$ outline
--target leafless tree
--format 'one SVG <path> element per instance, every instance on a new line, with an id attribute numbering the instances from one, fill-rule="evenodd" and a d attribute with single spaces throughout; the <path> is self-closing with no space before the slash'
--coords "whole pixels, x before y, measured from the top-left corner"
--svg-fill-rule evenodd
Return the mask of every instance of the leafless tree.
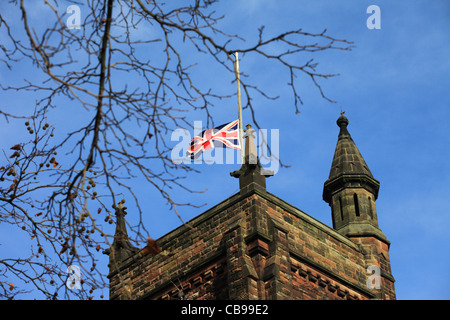
<path id="1" fill-rule="evenodd" d="M 247 42 L 239 35 L 229 34 L 218 26 L 225 17 L 215 11 L 216 0 L 169 1 L 113 0 L 75 2 L 52 0 L 34 1 L 15 0 L 1 4 L 0 19 L 0 67 L 13 70 L 25 65 L 30 65 L 20 85 L 4 80 L 0 85 L 4 93 L 18 98 L 32 93 L 33 109 L 28 115 L 19 110 L 12 112 L 0 106 L 1 125 L 16 131 L 20 128 L 28 131 L 29 139 L 19 141 L 12 135 L 2 139 L 3 160 L 0 164 L 0 224 L 16 229 L 29 244 L 31 250 L 6 257 L 0 255 L 0 296 L 4 298 L 19 298 L 28 290 L 40 291 L 45 299 L 74 298 L 91 299 L 96 289 L 107 287 L 107 278 L 96 264 L 103 250 L 109 248 L 113 235 L 104 231 L 115 218 L 112 207 L 126 196 L 134 201 L 139 213 L 137 225 L 131 226 L 130 236 L 136 246 L 142 245 L 149 235 L 142 222 L 143 211 L 133 189 L 133 179 L 143 179 L 168 202 L 176 213 L 178 206 L 195 204 L 177 202 L 173 196 L 180 188 L 195 193 L 180 181 L 180 177 L 194 170 L 192 166 L 173 163 L 170 158 L 171 147 L 167 140 L 170 132 L 177 128 L 191 129 L 189 116 L 205 119 L 208 126 L 215 124 L 210 109 L 219 99 L 236 98 L 232 90 L 225 94 L 203 82 L 197 70 L 204 63 L 214 63 L 223 73 L 222 77 L 234 78 L 234 52 L 247 56 L 263 57 L 267 63 L 286 71 L 288 85 L 291 89 L 295 112 L 299 112 L 302 101 L 296 80 L 300 75 L 309 78 L 323 97 L 332 102 L 323 91 L 319 81 L 336 75 L 317 72 L 315 61 L 303 58 L 302 54 L 333 49 L 350 50 L 352 42 L 331 37 L 326 32 L 308 33 L 301 29 L 290 30 L 273 37 L 266 37 L 264 27 L 260 27 L 258 37 Z M 251 111 L 254 123 L 259 126 L 251 98 L 258 95 L 273 99 L 242 73 L 243 108 Z M 66 286 L 67 275 L 65 268 L 73 264 L 79 265 L 84 271 L 83 290 L 68 290 Z M 68 27 L 66 10 L 69 5 L 79 5 L 82 13 L 81 28 Z M 53 113 L 67 110 L 68 105 L 71 109 L 63 112 L 73 116 L 74 129 L 62 120 L 48 123 Z M 39 23 L 31 17 L 36 6 L 41 10 Z M 0 244 L 4 248 L 13 248 L 15 244 L 6 242 Z"/>

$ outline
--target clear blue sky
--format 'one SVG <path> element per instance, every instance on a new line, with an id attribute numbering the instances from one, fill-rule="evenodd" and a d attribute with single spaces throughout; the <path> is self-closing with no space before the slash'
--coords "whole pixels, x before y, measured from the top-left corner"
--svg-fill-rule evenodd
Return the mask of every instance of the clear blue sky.
<path id="1" fill-rule="evenodd" d="M 254 82 L 274 96 L 281 96 L 278 100 L 272 101 L 257 97 L 253 101 L 261 128 L 280 130 L 280 157 L 292 168 L 284 168 L 267 180 L 267 190 L 317 219 L 331 226 L 331 215 L 329 207 L 322 199 L 323 182 L 327 181 L 338 133 L 336 122 L 342 105 L 350 122 L 348 128 L 374 176 L 381 184 L 379 197 L 376 203 L 380 227 L 391 242 L 390 258 L 398 299 L 450 299 L 450 278 L 448 274 L 450 255 L 448 234 L 450 217 L 449 185 L 450 131 L 450 1 L 327 1 L 227 0 L 217 6 L 217 10 L 228 17 L 220 25 L 227 31 L 241 34 L 251 43 L 257 40 L 257 28 L 264 24 L 269 34 L 300 28 L 313 33 L 321 32 L 325 27 L 333 37 L 354 41 L 355 46 L 351 52 L 334 51 L 319 53 L 312 56 L 318 61 L 318 72 L 341 74 L 321 83 L 325 92 L 336 104 L 325 101 L 307 77 L 297 79 L 304 103 L 300 114 L 295 115 L 286 72 L 251 57 L 241 57 L 240 71 L 251 75 Z M 180 214 L 186 222 L 238 191 L 238 180 L 229 176 L 229 172 L 237 169 L 239 165 L 212 165 L 202 164 L 195 166 L 201 173 L 188 175 L 184 183 L 200 190 L 207 189 L 203 194 L 179 193 L 178 199 L 206 205 L 201 209 L 181 207 Z M 181 224 L 156 191 L 147 186 L 136 185 L 136 192 L 146 210 L 144 221 L 153 238 L 158 238 Z M 236 99 L 218 101 L 212 113 L 217 124 L 232 120 L 237 111 Z M 209 86 L 227 86 L 232 93 L 236 85 L 200 63 L 198 67 Z M 369 30 L 365 24 L 369 15 L 365 10 L 373 3 L 381 8 L 381 30 Z M 244 123 L 251 123 L 249 111 L 243 111 Z M 5 150 L 8 145 L 2 141 L 0 147 Z M 128 205 L 129 217 L 133 206 Z M 25 101 L 15 102 L 25 105 Z"/>

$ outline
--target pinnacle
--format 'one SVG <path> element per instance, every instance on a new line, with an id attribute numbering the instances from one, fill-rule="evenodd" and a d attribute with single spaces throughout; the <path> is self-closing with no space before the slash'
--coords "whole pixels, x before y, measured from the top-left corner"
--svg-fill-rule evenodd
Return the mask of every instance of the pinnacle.
<path id="1" fill-rule="evenodd" d="M 257 188 L 265 190 L 266 186 L 266 182 L 265 181 L 266 177 L 272 176 L 273 172 L 264 169 L 261 165 L 257 156 L 256 147 L 254 141 L 254 134 L 255 130 L 251 128 L 251 125 L 247 124 L 245 132 L 245 146 L 244 161 L 241 166 L 239 170 L 231 172 L 230 175 L 236 178 L 239 178 L 239 181 L 241 192 L 247 190 L 248 188 L 253 189 L 257 184 Z"/>

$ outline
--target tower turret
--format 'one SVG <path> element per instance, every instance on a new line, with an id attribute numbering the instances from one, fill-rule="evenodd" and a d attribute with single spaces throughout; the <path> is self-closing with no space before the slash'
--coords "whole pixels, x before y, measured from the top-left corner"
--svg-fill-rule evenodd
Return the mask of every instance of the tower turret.
<path id="1" fill-rule="evenodd" d="M 395 297 L 394 282 L 391 272 L 389 253 L 390 243 L 379 227 L 375 202 L 378 197 L 380 183 L 373 176 L 347 129 L 349 121 L 342 113 L 337 122 L 340 130 L 328 180 L 324 183 L 323 198 L 331 207 L 332 214 L 333 228 L 359 245 L 363 254 L 367 270 L 375 270 L 376 274 L 368 278 L 367 287 L 376 290 L 378 299 L 387 299 Z M 371 278 L 375 279 L 373 284 Z"/>

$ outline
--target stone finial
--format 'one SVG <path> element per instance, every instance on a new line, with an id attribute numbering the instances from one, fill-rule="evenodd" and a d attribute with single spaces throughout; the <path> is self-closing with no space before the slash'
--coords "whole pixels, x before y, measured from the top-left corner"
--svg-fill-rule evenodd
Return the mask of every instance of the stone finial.
<path id="1" fill-rule="evenodd" d="M 116 228 L 113 242 L 109 251 L 110 263 L 115 262 L 120 263 L 126 260 L 129 256 L 133 255 L 138 252 L 138 248 L 134 247 L 131 243 L 128 237 L 125 218 L 126 212 L 126 207 L 122 206 L 125 200 L 119 202 L 118 206 L 114 206 L 116 210 L 115 214 L 116 216 Z"/>
<path id="2" fill-rule="evenodd" d="M 255 136 L 254 135 L 255 130 L 251 128 L 251 124 L 247 124 L 244 137 L 245 139 L 244 160 L 239 170 L 231 172 L 230 175 L 236 178 L 239 178 L 239 181 L 241 192 L 245 192 L 250 189 L 258 188 L 265 191 L 266 187 L 266 183 L 265 181 L 266 177 L 272 176 L 273 172 L 263 169 L 261 165 L 257 156 L 256 147 L 254 141 Z"/>

